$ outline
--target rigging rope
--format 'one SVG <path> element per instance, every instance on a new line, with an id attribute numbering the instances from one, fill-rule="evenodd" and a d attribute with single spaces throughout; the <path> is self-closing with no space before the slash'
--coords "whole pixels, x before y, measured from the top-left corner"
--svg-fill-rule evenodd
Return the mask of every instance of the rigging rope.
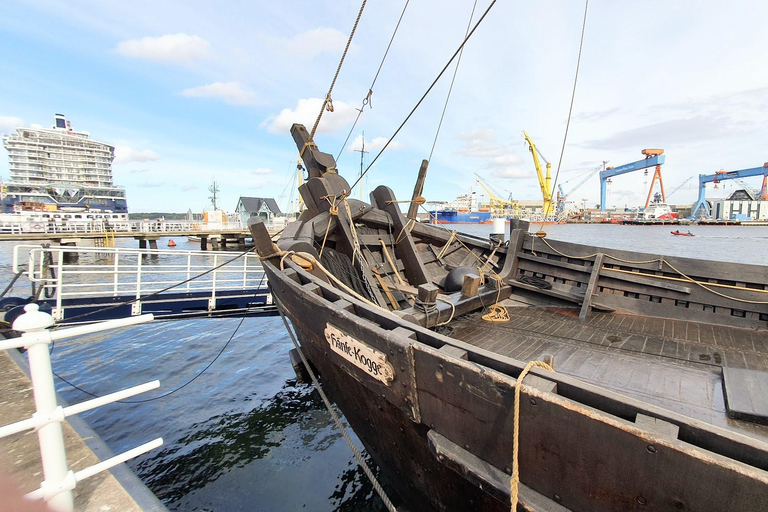
<path id="1" fill-rule="evenodd" d="M 606 268 L 606 270 L 634 274 L 644 277 L 663 279 L 671 279 L 695 284 L 712 293 L 727 299 L 739 302 L 753 304 L 768 304 L 768 301 L 757 301 L 738 298 L 721 293 L 709 288 L 709 286 L 726 288 L 757 293 L 768 293 L 768 290 L 753 289 L 749 288 L 717 283 L 708 283 L 702 282 L 690 277 L 678 269 L 663 257 L 650 260 L 638 261 L 626 260 L 612 255 L 608 253 L 604 253 L 604 257 L 623 263 L 636 265 L 656 263 L 667 266 L 682 277 L 683 279 L 672 278 L 667 276 L 660 276 L 653 274 L 641 274 L 634 272 L 611 268 Z M 567 258 L 586 260 L 596 257 L 598 253 L 594 253 L 586 256 L 574 256 L 563 253 L 555 248 L 544 238 L 540 238 L 551 250 L 558 254 Z M 533 251 L 533 241 L 532 243 L 532 253 Z"/>
<path id="2" fill-rule="evenodd" d="M 310 134 L 309 138 L 309 142 L 313 141 L 316 130 L 324 112 L 330 106 L 329 111 L 333 111 L 331 96 L 334 87 L 349 48 L 365 7 L 367 0 L 363 0 L 358 14 L 347 42 L 330 87 Z M 303 154 L 303 148 L 301 153 Z"/>
<path id="3" fill-rule="evenodd" d="M 354 183 L 350 187 L 350 191 L 357 185 L 372 167 L 420 106 L 451 64 L 456 58 L 495 4 L 497 0 L 492 0 L 482 15 L 464 40 L 442 69 L 438 75 L 404 120 L 387 141 L 371 162 Z"/>
<path id="4" fill-rule="evenodd" d="M 347 431 L 327 397 L 303 352 L 294 333 L 290 327 L 283 311 L 284 308 L 280 300 L 275 297 L 275 301 L 282 320 L 289 335 L 301 359 L 304 366 L 321 398 L 332 418 L 336 426 L 352 451 L 356 460 L 363 470 L 387 508 L 391 512 L 397 512 L 397 510 L 365 461 L 362 455 L 350 438 Z"/>
<path id="5" fill-rule="evenodd" d="M 118 400 L 117 403 L 125 403 L 136 404 L 149 402 L 161 399 L 171 395 L 181 390 L 193 382 L 201 376 L 217 361 L 227 348 L 239 330 L 247 316 L 248 311 L 252 308 L 248 307 L 244 310 L 239 323 L 219 352 L 210 363 L 203 368 L 200 372 L 183 384 L 170 391 L 154 397 L 140 400 Z M 92 393 L 76 385 L 58 374 L 52 370 L 53 374 L 68 385 L 82 392 L 95 398 L 100 398 L 100 395 Z M 267 273 L 263 273 L 257 289 L 260 289 L 264 279 Z"/>
<path id="6" fill-rule="evenodd" d="M 460 51 L 451 81 L 445 102 L 435 136 L 432 147 L 429 154 L 428 161 L 431 162 L 433 153 L 436 145 L 441 128 L 447 109 L 448 104 L 463 54 L 463 46 Z M 465 41 L 468 35 L 477 5 L 477 0 L 475 0 L 473 6 L 465 34 Z"/>
<path id="7" fill-rule="evenodd" d="M 578 79 L 583 46 L 584 37 L 587 18 L 589 0 L 585 0 L 585 5 L 583 21 L 577 63 L 571 99 L 562 146 L 555 177 L 551 191 L 547 191 L 551 194 L 555 190 L 560 172 L 566 144 L 572 113 Z M 546 211 L 545 216 L 544 221 L 546 221 Z M 542 224 L 540 229 L 544 229 Z"/>
<path id="8" fill-rule="evenodd" d="M 372 109 L 371 98 L 373 93 L 373 89 L 387 56 L 398 30 L 410 0 L 406 0 L 404 7 L 385 52 L 377 71 L 366 96 L 363 100 L 361 107 L 358 111 L 357 116 L 349 132 L 336 157 L 337 164 L 349 139 L 364 110 L 365 106 L 370 105 Z"/>
<path id="9" fill-rule="evenodd" d="M 510 500 L 511 506 L 510 511 L 517 512 L 518 497 L 519 471 L 518 463 L 519 429 L 519 412 L 520 396 L 524 378 L 533 367 L 538 367 L 553 372 L 555 371 L 553 367 L 542 361 L 533 360 L 535 361 L 529 361 L 518 377 L 515 387 L 514 409 L 513 448 L 512 473 L 510 483 Z"/>

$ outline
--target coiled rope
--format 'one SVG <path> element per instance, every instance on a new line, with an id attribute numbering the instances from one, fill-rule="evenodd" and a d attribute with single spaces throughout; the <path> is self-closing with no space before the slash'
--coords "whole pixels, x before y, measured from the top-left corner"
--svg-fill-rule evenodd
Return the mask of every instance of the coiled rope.
<path id="1" fill-rule="evenodd" d="M 320 395 L 335 424 L 352 451 L 356 460 L 370 480 L 374 488 L 390 512 L 397 512 L 397 510 L 365 461 L 362 455 L 352 441 L 340 419 L 336 413 L 321 386 L 302 350 L 292 330 L 289 325 L 284 312 L 284 307 L 278 298 L 275 295 L 275 301 L 276 305 L 286 329 L 316 389 Z"/>

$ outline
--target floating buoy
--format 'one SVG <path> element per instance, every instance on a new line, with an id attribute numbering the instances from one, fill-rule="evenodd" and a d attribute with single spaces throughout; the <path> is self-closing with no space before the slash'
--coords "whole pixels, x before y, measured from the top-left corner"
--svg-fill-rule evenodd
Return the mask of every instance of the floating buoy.
<path id="1" fill-rule="evenodd" d="M 170 239 L 167 245 L 170 247 L 175 247 L 176 245 L 176 244 L 173 239 Z"/>

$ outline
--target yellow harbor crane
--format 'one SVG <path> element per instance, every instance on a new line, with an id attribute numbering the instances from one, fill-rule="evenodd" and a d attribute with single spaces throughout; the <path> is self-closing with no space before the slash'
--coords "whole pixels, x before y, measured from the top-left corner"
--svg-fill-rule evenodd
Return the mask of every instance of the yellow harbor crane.
<path id="1" fill-rule="evenodd" d="M 543 199 L 543 218 L 545 219 L 554 213 L 552 206 L 552 200 L 551 169 L 551 165 L 541 153 L 524 130 L 522 132 L 528 144 L 528 148 L 532 155 Z M 540 156 L 546 165 L 546 174 L 543 173 L 539 159 Z"/>
<path id="2" fill-rule="evenodd" d="M 510 207 L 517 211 L 519 207 L 517 202 L 503 199 L 497 196 L 480 178 L 481 178 L 479 174 L 475 173 L 477 177 L 477 183 L 487 192 L 489 199 L 489 208 L 491 212 L 499 215 L 504 214 L 507 207 Z"/>

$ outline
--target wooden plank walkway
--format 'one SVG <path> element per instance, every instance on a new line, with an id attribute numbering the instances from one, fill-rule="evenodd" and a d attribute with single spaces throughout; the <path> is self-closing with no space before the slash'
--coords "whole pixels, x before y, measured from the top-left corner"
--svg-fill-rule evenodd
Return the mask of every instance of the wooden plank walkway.
<path id="1" fill-rule="evenodd" d="M 523 361 L 540 360 L 546 354 L 554 355 L 555 370 L 606 388 L 725 428 L 768 441 L 768 427 L 730 418 L 726 415 L 721 368 L 749 369 L 762 373 L 768 371 L 768 350 L 765 332 L 649 317 L 612 313 L 593 313 L 586 320 L 578 320 L 579 308 L 548 308 L 530 305 L 530 300 L 513 298 L 503 302 L 509 310 L 511 321 L 503 323 L 484 322 L 481 318 L 483 312 L 475 312 L 454 320 L 450 327 L 450 335 L 481 348 Z"/>

